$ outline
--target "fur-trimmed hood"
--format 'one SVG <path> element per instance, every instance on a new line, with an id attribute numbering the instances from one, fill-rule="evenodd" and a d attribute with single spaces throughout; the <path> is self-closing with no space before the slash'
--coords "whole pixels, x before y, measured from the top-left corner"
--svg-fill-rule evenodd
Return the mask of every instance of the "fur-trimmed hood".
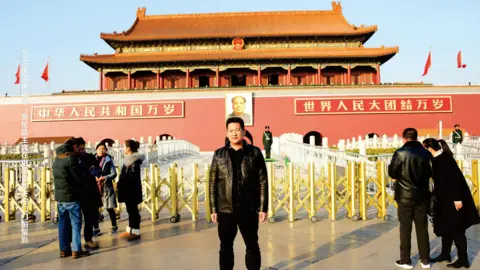
<path id="1" fill-rule="evenodd" d="M 126 167 L 128 167 L 135 163 L 136 161 L 140 161 L 140 165 L 145 160 L 145 156 L 142 154 L 138 152 L 134 153 L 133 153 L 130 155 L 125 156 L 125 161 L 124 163 Z"/>

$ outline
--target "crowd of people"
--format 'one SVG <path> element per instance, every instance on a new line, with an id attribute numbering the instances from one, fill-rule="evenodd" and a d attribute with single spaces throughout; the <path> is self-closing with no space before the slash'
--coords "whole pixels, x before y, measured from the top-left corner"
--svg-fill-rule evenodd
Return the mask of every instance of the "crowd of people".
<path id="1" fill-rule="evenodd" d="M 137 206 L 142 200 L 140 168 L 145 156 L 137 152 L 141 143 L 133 140 L 125 140 L 125 162 L 121 169 L 119 179 L 115 185 L 114 181 L 117 177 L 117 171 L 112 158 L 108 153 L 108 145 L 100 143 L 96 147 L 96 155 L 85 152 L 85 141 L 81 137 L 70 139 L 56 149 L 56 157 L 52 166 L 55 189 L 55 199 L 57 203 L 58 226 L 60 251 L 60 258 L 69 257 L 78 258 L 90 255 L 89 249 L 98 249 L 98 244 L 92 239 L 101 235 L 99 227 L 99 209 L 105 207 L 110 217 L 111 223 L 110 235 L 118 232 L 116 209 L 118 193 L 118 202 L 125 203 L 129 218 L 129 224 L 124 232 L 119 236 L 130 241 L 140 239 L 140 215 Z M 82 249 L 81 240 L 82 218 L 84 220 L 83 231 L 86 251 Z"/>

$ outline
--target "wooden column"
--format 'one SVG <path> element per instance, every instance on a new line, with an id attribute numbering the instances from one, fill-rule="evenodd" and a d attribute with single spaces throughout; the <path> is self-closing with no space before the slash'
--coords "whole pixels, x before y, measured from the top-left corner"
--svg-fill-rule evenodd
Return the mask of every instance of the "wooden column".
<path id="1" fill-rule="evenodd" d="M 351 85 L 351 67 L 349 63 L 347 70 L 347 78 L 346 80 L 347 84 Z"/>
<path id="2" fill-rule="evenodd" d="M 190 72 L 188 67 L 186 70 L 186 88 L 190 88 Z"/>
<path id="3" fill-rule="evenodd" d="M 160 81 L 160 88 L 163 89 L 164 87 L 164 78 L 163 74 L 158 75 L 161 77 L 159 77 Z"/>
<path id="4" fill-rule="evenodd" d="M 100 91 L 103 91 L 104 89 L 104 77 L 103 70 L 101 69 L 99 69 L 100 75 L 100 83 L 99 81 L 100 86 L 99 84 Z"/>
<path id="5" fill-rule="evenodd" d="M 288 68 L 287 79 L 287 85 L 291 85 L 291 67 L 289 64 Z"/>
<path id="6" fill-rule="evenodd" d="M 317 85 L 320 85 L 321 83 L 321 67 L 322 66 L 318 65 L 317 74 Z"/>
<path id="7" fill-rule="evenodd" d="M 131 81 L 131 71 L 128 71 L 128 76 L 127 81 L 128 79 L 127 88 L 127 89 L 131 89 L 131 84 L 132 86 Z"/>
<path id="8" fill-rule="evenodd" d="M 261 67 L 258 67 L 258 75 L 257 73 L 258 81 L 258 86 L 262 86 L 262 78 L 261 71 Z"/>
<path id="9" fill-rule="evenodd" d="M 219 72 L 219 68 L 217 66 L 216 73 L 216 87 L 221 87 L 221 84 Z"/>
<path id="10" fill-rule="evenodd" d="M 376 75 L 376 84 L 380 84 L 381 83 L 380 70 L 380 64 L 377 64 Z"/>
<path id="11" fill-rule="evenodd" d="M 161 71 L 157 70 L 156 77 L 156 88 L 160 88 L 160 72 Z"/>

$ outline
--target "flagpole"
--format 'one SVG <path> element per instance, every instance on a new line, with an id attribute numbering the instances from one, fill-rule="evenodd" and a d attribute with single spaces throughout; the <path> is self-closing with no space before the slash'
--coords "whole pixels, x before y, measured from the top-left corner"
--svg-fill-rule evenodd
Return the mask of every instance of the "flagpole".
<path id="1" fill-rule="evenodd" d="M 20 92 L 20 96 L 23 97 L 22 88 L 22 78 L 23 76 L 21 75 L 22 67 L 22 56 L 20 57 L 20 61 L 19 68 L 20 66 L 19 79 L 20 77 L 19 82 Z"/>
<path id="2" fill-rule="evenodd" d="M 51 96 L 51 92 L 50 79 L 50 56 L 48 58 L 48 64 L 47 62 L 48 70 L 48 91 Z"/>

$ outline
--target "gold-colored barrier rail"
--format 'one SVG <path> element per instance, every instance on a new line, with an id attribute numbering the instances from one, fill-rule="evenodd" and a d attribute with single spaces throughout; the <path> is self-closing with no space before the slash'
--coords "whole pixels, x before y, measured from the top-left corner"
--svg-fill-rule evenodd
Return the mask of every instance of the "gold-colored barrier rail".
<path id="1" fill-rule="evenodd" d="M 356 220 L 366 220 L 373 216 L 387 220 L 391 219 L 388 211 L 397 206 L 393 196 L 394 181 L 388 177 L 387 166 L 383 160 L 375 163 L 375 175 L 367 174 L 367 163 L 348 162 L 346 167 L 337 166 L 334 160 L 323 167 L 317 169 L 314 163 L 309 163 L 304 167 L 293 164 L 276 169 L 274 163 L 267 163 L 269 204 L 268 217 L 269 222 L 274 222 L 282 215 L 292 222 L 306 215 L 313 223 L 317 221 L 319 216 L 325 216 L 332 221 L 342 216 Z M 202 171 L 204 176 L 200 177 L 198 164 L 194 163 L 187 167 L 179 167 L 174 163 L 168 167 L 166 174 L 162 177 L 159 164 L 151 164 L 144 170 L 142 182 L 144 190 L 144 200 L 138 207 L 150 213 L 152 222 L 158 221 L 162 213 L 166 214 L 172 223 L 178 222 L 181 215 L 190 215 L 193 221 L 199 220 L 201 212 L 206 220 L 210 222 L 209 174 L 210 168 L 207 164 Z M 27 168 L 27 191 L 23 190 L 21 175 L 22 171 L 14 167 L 4 167 L 0 178 L 0 198 L 4 197 L 0 204 L 0 212 L 6 222 L 15 221 L 17 213 L 28 214 L 32 222 L 36 220 L 35 214 L 40 214 L 40 222 L 57 219 L 53 216 L 53 175 L 50 167 L 39 165 Z M 474 159 L 471 163 L 471 170 L 465 176 L 469 184 L 476 206 L 480 209 L 480 162 Z M 28 194 L 28 205 L 24 208 L 22 204 L 23 194 Z M 118 217 L 125 208 L 122 204 L 116 210 Z M 464 162 L 459 161 L 459 165 L 463 170 Z"/>

